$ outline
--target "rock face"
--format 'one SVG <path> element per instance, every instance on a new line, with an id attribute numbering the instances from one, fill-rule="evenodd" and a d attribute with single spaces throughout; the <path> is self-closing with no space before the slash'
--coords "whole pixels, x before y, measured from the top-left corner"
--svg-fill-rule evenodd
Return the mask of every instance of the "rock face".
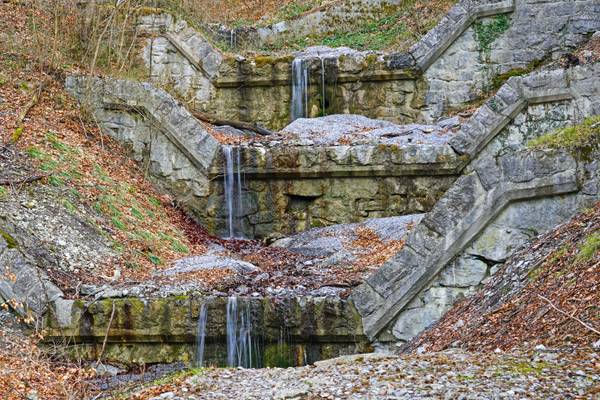
<path id="1" fill-rule="evenodd" d="M 403 126 L 353 115 L 298 120 L 268 142 L 235 147 L 234 169 L 244 176 L 240 194 L 242 207 L 235 214 L 246 237 L 267 237 L 275 233 L 287 235 L 315 227 L 356 222 L 366 219 L 427 212 L 455 179 L 464 161 L 448 143 L 458 126 L 457 120 L 447 120 L 435 125 L 415 125 Z M 149 85 L 119 80 L 70 77 L 66 86 L 80 101 L 92 103 L 96 118 L 105 132 L 130 146 L 135 160 L 147 162 L 154 177 L 194 214 L 196 218 L 212 232 L 222 235 L 227 233 L 228 211 L 224 187 L 225 161 L 223 148 L 182 106 L 164 92 Z"/>
<path id="2" fill-rule="evenodd" d="M 497 83 L 494 78 L 530 72 L 541 60 L 557 58 L 588 39 L 589 35 L 600 29 L 600 13 L 594 0 L 537 2 L 529 0 L 463 0 L 456 5 L 440 23 L 405 53 L 350 52 L 314 51 L 279 57 L 258 56 L 250 58 L 222 55 L 199 33 L 168 16 L 146 16 L 141 19 L 141 31 L 166 32 L 148 40 L 143 52 L 153 80 L 166 83 L 174 82 L 176 92 L 186 98 L 192 98 L 204 111 L 216 114 L 223 118 L 256 122 L 274 129 L 282 129 L 290 120 L 292 89 L 290 83 L 292 79 L 291 61 L 296 57 L 304 59 L 310 82 L 307 95 L 309 116 L 352 113 L 402 123 L 434 121 L 447 110 L 466 104 L 494 88 Z M 277 25 L 276 31 L 291 28 Z"/>
<path id="3" fill-rule="evenodd" d="M 89 301 L 71 300 L 58 303 L 46 316 L 44 323 L 44 335 L 47 342 L 58 341 L 62 343 L 65 337 L 70 337 L 76 344 L 70 349 L 82 356 L 91 359 L 96 359 L 104 346 L 103 360 L 110 362 L 139 363 L 165 363 L 179 361 L 194 362 L 199 332 L 198 321 L 202 304 L 206 305 L 207 315 L 205 334 L 205 365 L 224 365 L 227 356 L 228 298 L 199 298 L 180 296 L 161 299 L 122 298 Z M 239 315 L 245 314 L 250 320 L 252 339 L 258 347 L 256 355 L 261 358 L 262 365 L 275 366 L 303 365 L 309 362 L 345 354 L 368 351 L 369 347 L 362 330 L 360 318 L 352 303 L 338 298 L 237 298 Z M 289 365 L 280 365 L 281 358 L 286 359 Z M 230 322 L 239 329 L 239 320 Z"/>
<path id="4" fill-rule="evenodd" d="M 355 261 L 357 257 L 361 255 L 363 249 L 358 249 L 351 243 L 359 238 L 358 233 L 361 229 L 367 230 L 375 235 L 376 241 L 389 242 L 395 240 L 400 240 L 406 235 L 410 228 L 421 220 L 423 214 L 415 214 L 404 216 L 373 219 L 369 219 L 361 223 L 334 225 L 329 227 L 312 229 L 274 242 L 272 246 L 280 247 L 311 257 L 320 257 L 324 259 L 323 264 L 330 264 Z"/>
<path id="5" fill-rule="evenodd" d="M 600 114 L 600 106 L 595 89 L 600 83 L 600 64 L 566 71 L 539 72 L 522 78 L 512 78 L 472 117 L 450 141 L 451 146 L 458 152 L 469 156 L 473 160 L 464 168 L 464 173 L 408 236 L 405 247 L 353 293 L 352 297 L 363 318 L 366 335 L 384 341 L 407 340 L 439 318 L 457 298 L 471 291 L 494 269 L 530 238 L 554 227 L 599 198 L 598 185 L 599 173 L 597 156 L 590 161 L 575 159 L 569 154 L 552 151 L 533 151 L 526 148 L 525 143 L 541 134 L 578 121 L 581 117 Z"/>
<path id="6" fill-rule="evenodd" d="M 257 267 L 250 263 L 222 256 L 208 255 L 204 256 L 199 256 L 189 257 L 177 260 L 172 268 L 166 270 L 161 274 L 169 275 L 173 275 L 198 271 L 216 269 L 229 269 L 238 273 L 251 272 L 258 270 Z"/>

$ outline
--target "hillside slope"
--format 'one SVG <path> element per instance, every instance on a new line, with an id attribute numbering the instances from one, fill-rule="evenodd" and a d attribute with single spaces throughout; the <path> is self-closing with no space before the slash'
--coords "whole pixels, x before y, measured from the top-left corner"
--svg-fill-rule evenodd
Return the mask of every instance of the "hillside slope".
<path id="1" fill-rule="evenodd" d="M 479 292 L 457 304 L 434 326 L 409 343 L 407 350 L 438 351 L 452 347 L 459 347 L 478 351 L 500 349 L 505 350 L 528 344 L 529 346 L 542 345 L 549 347 L 600 345 L 600 204 L 596 204 L 594 208 L 576 217 L 569 222 L 540 237 L 517 253 L 491 279 Z"/>

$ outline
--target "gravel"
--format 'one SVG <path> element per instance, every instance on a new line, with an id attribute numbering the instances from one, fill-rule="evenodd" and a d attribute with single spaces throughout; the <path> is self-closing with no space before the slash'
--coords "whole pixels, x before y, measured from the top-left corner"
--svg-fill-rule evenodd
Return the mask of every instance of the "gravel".
<path id="1" fill-rule="evenodd" d="M 142 390 L 139 394 L 144 398 L 193 399 L 421 399 L 425 398 L 446 399 L 538 399 L 593 398 L 597 396 L 600 383 L 600 355 L 588 349 L 575 352 L 544 349 L 512 352 L 466 353 L 455 349 L 439 353 L 412 354 L 399 356 L 376 354 L 348 356 L 317 363 L 313 366 L 283 369 L 206 369 L 195 375 L 174 384 Z"/>

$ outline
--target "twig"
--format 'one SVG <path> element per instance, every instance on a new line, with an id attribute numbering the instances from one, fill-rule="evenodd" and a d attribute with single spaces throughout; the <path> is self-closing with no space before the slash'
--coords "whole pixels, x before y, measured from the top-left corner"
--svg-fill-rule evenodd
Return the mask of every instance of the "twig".
<path id="1" fill-rule="evenodd" d="M 192 111 L 192 115 L 202 121 L 210 123 L 214 125 L 221 126 L 230 126 L 234 128 L 251 131 L 264 136 L 272 135 L 273 132 L 255 124 L 240 121 L 219 119 L 218 117 L 195 110 Z"/>
<path id="2" fill-rule="evenodd" d="M 37 175 L 33 175 L 25 177 L 12 179 L 5 178 L 3 179 L 0 178 L 0 186 L 16 185 L 21 184 L 31 183 L 42 179 L 47 177 L 51 175 L 52 174 L 39 174 Z"/>
<path id="3" fill-rule="evenodd" d="M 538 294 L 538 298 L 539 297 L 548 303 L 553 309 L 562 314 L 574 320 L 589 330 L 599 335 L 600 335 L 600 331 L 598 330 L 574 316 L 569 314 L 562 310 L 558 308 L 547 298 L 543 296 Z"/>
<path id="4" fill-rule="evenodd" d="M 109 332 L 111 327 L 115 312 L 115 304 L 113 300 L 112 305 L 112 309 L 111 314 L 104 338 L 103 343 L 100 354 L 99 354 L 97 363 L 98 362 L 99 364 L 101 361 L 102 356 L 104 352 L 108 337 Z"/>
<path id="5" fill-rule="evenodd" d="M 23 124 L 24 120 L 32 108 L 37 104 L 42 93 L 49 82 L 51 78 L 47 78 L 40 82 L 35 90 L 33 95 L 29 101 L 25 106 L 18 116 L 16 122 L 17 130 L 23 131 Z M 21 132 L 15 132 L 10 140 L 12 144 L 17 142 L 21 136 Z"/>

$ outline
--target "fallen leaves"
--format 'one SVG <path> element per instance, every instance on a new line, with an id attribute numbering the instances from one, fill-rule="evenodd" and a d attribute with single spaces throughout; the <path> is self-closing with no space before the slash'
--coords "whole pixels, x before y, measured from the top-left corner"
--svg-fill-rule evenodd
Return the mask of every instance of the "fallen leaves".
<path id="1" fill-rule="evenodd" d="M 466 348 L 476 350 L 511 349 L 526 343 L 543 344 L 550 347 L 571 346 L 586 346 L 599 339 L 597 332 L 600 328 L 600 252 L 596 251 L 590 259 L 584 259 L 579 256 L 588 238 L 600 229 L 600 202 L 590 210 L 534 241 L 530 248 L 517 253 L 495 277 L 478 293 L 456 305 L 431 329 L 425 332 L 409 345 L 412 350 L 425 345 L 429 351 L 441 350 L 457 343 Z M 526 255 L 535 260 L 520 275 L 517 267 Z"/>
<path id="2" fill-rule="evenodd" d="M 94 372 L 76 365 L 54 361 L 39 348 L 35 340 L 24 335 L 17 330 L 10 327 L 11 323 L 2 320 L 4 324 L 0 332 L 0 398 L 10 400 L 37 398 L 46 400 L 61 399 L 79 399 L 84 398 L 90 389 L 85 381 L 94 376 Z"/>

